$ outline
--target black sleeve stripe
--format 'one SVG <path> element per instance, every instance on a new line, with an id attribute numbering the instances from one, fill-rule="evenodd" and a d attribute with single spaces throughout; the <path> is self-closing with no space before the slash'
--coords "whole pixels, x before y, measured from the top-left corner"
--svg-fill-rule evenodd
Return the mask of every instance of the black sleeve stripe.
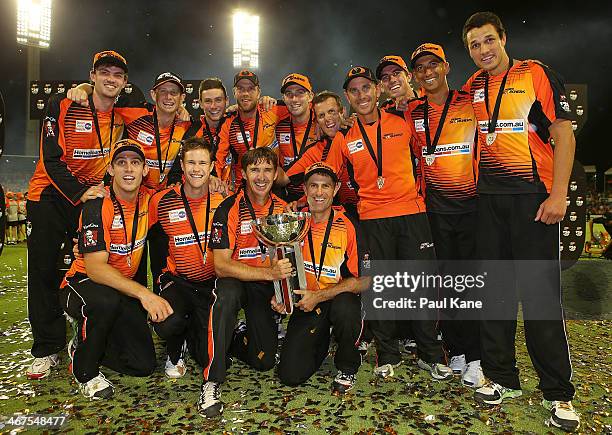
<path id="1" fill-rule="evenodd" d="M 571 111 L 565 93 L 564 79 L 560 74 L 541 63 L 534 62 L 542 68 L 550 84 L 553 94 L 553 100 L 555 108 L 555 116 L 560 119 L 575 120 L 575 116 Z"/>

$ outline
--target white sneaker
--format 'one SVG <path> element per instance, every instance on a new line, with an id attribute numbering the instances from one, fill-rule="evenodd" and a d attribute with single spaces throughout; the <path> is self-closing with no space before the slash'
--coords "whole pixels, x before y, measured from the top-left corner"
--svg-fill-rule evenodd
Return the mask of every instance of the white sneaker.
<path id="1" fill-rule="evenodd" d="M 168 378 L 175 379 L 183 377 L 186 373 L 187 369 L 186 364 L 183 358 L 181 357 L 176 364 L 172 363 L 170 358 L 168 355 L 165 365 L 165 373 Z"/>
<path id="2" fill-rule="evenodd" d="M 463 374 L 466 368 L 466 359 L 464 354 L 456 356 L 452 356 L 448 366 L 452 369 L 454 375 L 459 375 Z"/>
<path id="3" fill-rule="evenodd" d="M 59 358 L 58 354 L 54 354 L 39 358 L 35 358 L 31 364 L 26 371 L 27 378 L 32 380 L 41 379 L 46 377 L 51 373 L 51 368 L 56 366 L 59 362 Z"/>
<path id="4" fill-rule="evenodd" d="M 520 397 L 522 394 L 522 390 L 517 390 L 508 388 L 489 380 L 485 380 L 485 384 L 474 392 L 474 399 L 479 403 L 489 405 L 497 405 L 501 403 L 506 399 L 510 399 Z"/>
<path id="5" fill-rule="evenodd" d="M 545 423 L 549 423 L 556 427 L 568 432 L 572 432 L 580 427 L 580 419 L 578 414 L 573 407 L 571 401 L 566 402 L 562 401 L 550 401 L 543 399 L 542 404 L 546 409 L 550 411 L 551 416 Z"/>
<path id="6" fill-rule="evenodd" d="M 453 371 L 447 366 L 441 363 L 429 363 L 421 359 L 419 359 L 417 363 L 418 367 L 429 372 L 432 378 L 436 380 L 446 380 L 450 379 L 453 375 Z"/>
<path id="7" fill-rule="evenodd" d="M 220 400 L 220 385 L 215 382 L 205 382 L 201 388 L 201 393 L 197 405 L 198 410 L 201 415 L 208 418 L 219 416 L 223 410 L 223 404 Z"/>
<path id="8" fill-rule="evenodd" d="M 480 360 L 476 360 L 468 363 L 463 374 L 462 373 L 461 380 L 462 384 L 468 387 L 474 388 L 478 388 L 482 387 L 485 383 L 485 378 L 480 364 Z"/>
<path id="9" fill-rule="evenodd" d="M 393 377 L 394 375 L 394 368 L 398 368 L 401 363 L 401 361 L 396 364 L 385 364 L 381 366 L 378 366 L 374 368 L 374 374 L 379 377 L 384 379 L 389 377 Z"/>
<path id="10" fill-rule="evenodd" d="M 101 372 L 97 376 L 85 383 L 79 385 L 79 389 L 84 396 L 91 399 L 107 399 L 113 396 L 114 392 L 113 386 L 105 377 Z"/>
<path id="11" fill-rule="evenodd" d="M 411 353 L 416 352 L 417 348 L 417 344 L 415 340 L 414 339 L 406 338 L 408 339 L 400 340 L 400 344 L 403 348 L 404 352 Z"/>

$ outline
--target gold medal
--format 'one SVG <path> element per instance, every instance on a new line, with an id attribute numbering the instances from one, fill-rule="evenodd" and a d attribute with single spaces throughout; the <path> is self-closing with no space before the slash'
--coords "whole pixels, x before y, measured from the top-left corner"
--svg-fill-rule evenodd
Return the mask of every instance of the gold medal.
<path id="1" fill-rule="evenodd" d="M 425 160 L 426 164 L 430 166 L 434 163 L 435 159 L 435 154 L 426 154 L 425 156 Z"/>
<path id="2" fill-rule="evenodd" d="M 126 258 L 126 263 L 127 261 L 128 268 L 129 268 L 133 267 L 131 265 L 131 255 L 128 254 Z"/>
<path id="3" fill-rule="evenodd" d="M 497 133 L 493 132 L 494 133 L 487 133 L 486 136 L 486 142 L 487 146 L 491 146 L 493 144 L 496 139 Z"/>
<path id="4" fill-rule="evenodd" d="M 380 175 L 377 179 L 377 186 L 379 190 L 383 188 L 385 182 L 385 178 L 381 176 Z"/>

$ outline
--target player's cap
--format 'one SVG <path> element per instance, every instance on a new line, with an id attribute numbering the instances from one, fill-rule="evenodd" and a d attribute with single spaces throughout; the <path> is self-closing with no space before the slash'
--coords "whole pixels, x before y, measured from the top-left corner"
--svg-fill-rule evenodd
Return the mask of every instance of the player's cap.
<path id="1" fill-rule="evenodd" d="M 324 174 L 330 176 L 334 182 L 338 182 L 338 177 L 333 168 L 327 164 L 323 162 L 316 162 L 307 168 L 304 174 L 304 182 L 306 182 L 312 175 L 317 174 Z"/>
<path id="2" fill-rule="evenodd" d="M 258 76 L 254 73 L 250 71 L 245 69 L 237 73 L 234 77 L 234 87 L 241 79 L 246 79 L 252 82 L 255 86 L 259 86 L 259 81 Z"/>
<path id="3" fill-rule="evenodd" d="M 140 155 L 144 162 L 145 159 L 145 154 L 142 145 L 138 142 L 131 139 L 124 139 L 118 141 L 113 145 L 111 153 L 111 162 L 115 160 L 120 153 L 127 151 L 132 151 Z"/>
<path id="4" fill-rule="evenodd" d="M 182 93 L 185 93 L 185 88 L 180 77 L 172 72 L 166 72 L 159 74 L 156 79 L 152 89 L 154 90 L 165 83 L 174 83 L 180 87 Z"/>
<path id="5" fill-rule="evenodd" d="M 122 68 L 127 74 L 128 70 L 127 62 L 124 57 L 115 51 L 111 50 L 104 50 L 106 51 L 99 52 L 94 55 L 92 69 L 94 69 L 101 64 L 108 64 L 116 66 Z"/>
<path id="6" fill-rule="evenodd" d="M 394 55 L 388 55 L 381 58 L 376 69 L 376 77 L 380 80 L 382 73 L 382 69 L 389 65 L 395 65 L 403 69 L 404 71 L 409 72 L 406 64 L 402 57 Z"/>
<path id="7" fill-rule="evenodd" d="M 312 86 L 308 77 L 304 75 L 297 73 L 292 73 L 287 76 L 283 79 L 280 91 L 284 95 L 285 89 L 291 85 L 298 85 L 302 87 L 308 91 L 308 92 L 312 92 Z"/>
<path id="8" fill-rule="evenodd" d="M 410 64 L 412 69 L 414 68 L 416 60 L 420 57 L 427 55 L 432 55 L 438 58 L 443 62 L 446 62 L 445 54 L 443 49 L 441 45 L 430 43 L 425 43 L 416 48 L 411 56 Z"/>
<path id="9" fill-rule="evenodd" d="M 346 90 L 350 81 L 355 78 L 359 77 L 363 77 L 370 80 L 375 83 L 378 83 L 376 78 L 370 69 L 366 67 L 362 66 L 355 66 L 348 71 L 343 85 L 343 89 Z"/>

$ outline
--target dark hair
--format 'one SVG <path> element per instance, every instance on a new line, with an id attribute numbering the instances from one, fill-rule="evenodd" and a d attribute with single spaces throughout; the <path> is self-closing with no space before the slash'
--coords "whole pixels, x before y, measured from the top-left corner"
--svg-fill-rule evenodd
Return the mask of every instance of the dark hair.
<path id="1" fill-rule="evenodd" d="M 274 167 L 275 171 L 278 166 L 278 158 L 276 153 L 271 148 L 265 147 L 251 149 L 244 154 L 241 159 L 241 167 L 245 172 L 249 165 L 255 165 L 259 163 L 264 162 L 271 163 Z"/>
<path id="2" fill-rule="evenodd" d="M 325 91 L 318 92 L 313 98 L 312 102 L 312 106 L 319 104 L 330 98 L 335 100 L 340 112 L 344 111 L 343 110 L 343 106 L 340 97 L 336 94 L 327 90 L 323 90 Z"/>
<path id="3" fill-rule="evenodd" d="M 214 77 L 212 78 L 208 78 L 201 81 L 199 87 L 198 93 L 198 97 L 201 97 L 202 92 L 206 90 L 213 89 L 221 89 L 223 92 L 225 98 L 227 98 L 227 93 L 225 88 L 222 82 L 219 78 Z"/>
<path id="4" fill-rule="evenodd" d="M 184 163 L 185 156 L 187 152 L 198 149 L 202 149 L 207 151 L 211 160 L 211 162 L 215 161 L 215 156 L 214 145 L 209 142 L 209 140 L 202 137 L 190 137 L 182 142 L 180 154 L 180 158 Z"/>
<path id="5" fill-rule="evenodd" d="M 482 27 L 490 23 L 496 30 L 500 38 L 501 38 L 506 34 L 505 29 L 499 17 L 495 13 L 491 12 L 478 12 L 475 13 L 467 19 L 463 27 L 462 37 L 463 41 L 465 47 L 468 48 L 467 38 L 467 34 L 471 29 Z"/>

